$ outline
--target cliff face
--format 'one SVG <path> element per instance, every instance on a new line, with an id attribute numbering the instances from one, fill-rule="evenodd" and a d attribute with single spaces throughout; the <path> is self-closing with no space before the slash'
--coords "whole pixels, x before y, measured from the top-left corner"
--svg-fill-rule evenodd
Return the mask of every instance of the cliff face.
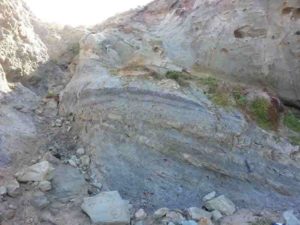
<path id="1" fill-rule="evenodd" d="M 92 32 L 82 38 L 78 63 L 75 74 L 62 93 L 60 106 L 61 114 L 75 114 L 82 131 L 82 139 L 93 154 L 93 171 L 109 188 L 120 190 L 123 195 L 128 196 L 140 205 L 141 199 L 146 198 L 150 205 L 161 205 L 165 202 L 176 207 L 192 202 L 202 201 L 191 191 L 197 189 L 199 180 L 202 184 L 200 191 L 212 186 L 226 189 L 228 194 L 237 202 L 243 198 L 252 207 L 266 207 L 266 202 L 261 202 L 261 197 L 271 192 L 274 202 L 268 202 L 269 207 L 279 207 L 275 202 L 282 198 L 281 204 L 299 204 L 299 178 L 296 171 L 300 171 L 299 156 L 299 147 L 291 145 L 286 140 L 258 128 L 236 109 L 227 110 L 215 104 L 212 98 L 208 98 L 206 94 L 217 84 L 211 83 L 215 77 L 226 79 L 273 89 L 284 99 L 289 100 L 296 105 L 298 100 L 299 68 L 296 43 L 297 43 L 296 24 L 299 23 L 296 2 L 283 4 L 267 1 L 156 1 L 141 10 L 132 11 L 111 19 L 101 25 L 94 27 Z M 258 95 L 268 96 L 268 92 L 264 92 L 258 89 L 248 89 L 245 98 L 251 102 Z M 220 93 L 222 99 L 233 86 L 229 86 Z M 229 177 L 227 181 L 214 177 L 216 174 Z M 155 195 L 148 198 L 143 196 L 144 190 Z M 165 156 L 168 160 L 167 167 L 162 163 Z M 199 82 L 210 86 L 208 89 L 198 84 Z M 259 195 L 253 191 L 256 186 L 259 190 Z M 289 5 L 291 13 L 284 13 Z M 204 182 L 204 174 L 211 178 Z M 247 190 L 243 193 L 236 194 L 240 189 Z M 184 182 L 185 177 L 189 177 L 190 182 Z M 287 40 L 290 44 L 283 44 Z M 251 185 L 246 184 L 249 180 Z"/>
<path id="2" fill-rule="evenodd" d="M 254 84 L 273 89 L 285 101 L 299 106 L 299 86 L 300 82 L 299 47 L 299 28 L 300 24 L 299 1 L 259 1 L 216 1 L 178 0 L 166 1 L 162 0 L 153 2 L 143 10 L 123 17 L 109 23 L 109 27 L 114 26 L 122 37 L 132 44 L 141 48 L 140 52 L 146 48 L 139 45 L 143 42 L 148 42 L 146 36 L 156 46 L 148 46 L 157 49 L 157 58 L 162 53 L 164 59 L 184 68 L 201 72 L 208 71 L 235 81 Z M 155 64 L 152 59 L 150 64 Z M 129 36 L 134 34 L 134 38 Z M 148 57 L 144 57 L 146 62 Z"/>

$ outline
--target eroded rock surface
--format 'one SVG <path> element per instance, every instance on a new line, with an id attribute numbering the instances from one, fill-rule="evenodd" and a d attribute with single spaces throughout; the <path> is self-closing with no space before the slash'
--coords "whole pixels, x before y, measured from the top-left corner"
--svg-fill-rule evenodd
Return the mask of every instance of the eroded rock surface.
<path id="1" fill-rule="evenodd" d="M 155 5 L 150 5 L 146 10 L 124 16 L 124 27 L 107 26 L 84 37 L 81 42 L 81 49 L 76 72 L 61 95 L 60 108 L 62 114 L 75 114 L 77 123 L 83 128 L 81 137 L 92 153 L 92 170 L 95 174 L 108 189 L 117 189 L 126 197 L 134 199 L 138 206 L 143 206 L 143 202 L 151 202 L 155 208 L 166 203 L 177 207 L 201 201 L 201 196 L 213 189 L 229 190 L 229 197 L 241 204 L 245 201 L 255 207 L 264 207 L 268 204 L 276 208 L 285 205 L 299 205 L 299 169 L 299 161 L 292 156 L 299 151 L 298 147 L 292 145 L 286 140 L 265 132 L 246 120 L 243 114 L 236 110 L 225 110 L 214 105 L 205 95 L 203 89 L 193 85 L 180 86 L 173 80 L 156 78 L 150 70 L 159 75 L 168 70 L 183 68 L 181 64 L 169 55 L 158 53 L 152 49 L 158 44 L 154 40 L 153 31 L 157 35 L 161 34 L 161 29 L 175 28 L 169 24 L 163 27 L 159 26 L 160 22 L 154 19 L 154 15 L 146 13 Z M 177 22 L 189 17 L 189 13 L 182 17 L 175 13 L 167 16 L 163 12 L 157 17 L 171 20 L 175 18 Z M 190 52 L 185 52 L 178 46 L 177 56 L 191 56 Z M 271 203 L 262 200 L 272 189 Z M 142 38 L 134 28 L 145 31 Z M 167 39 L 159 37 L 160 41 L 172 41 L 171 37 Z M 282 197 L 282 205 L 274 204 Z M 188 9 L 194 12 L 202 8 Z M 127 71 L 132 71 L 134 75 L 130 76 Z M 164 49 L 165 44 L 161 43 L 160 48 Z"/>
<path id="2" fill-rule="evenodd" d="M 241 224 L 254 221 L 282 222 L 278 215 L 287 209 L 294 209 L 293 215 L 288 214 L 290 221 L 297 221 L 300 202 L 300 145 L 290 143 L 280 116 L 284 108 L 277 95 L 287 103 L 299 107 L 299 51 L 298 47 L 299 3 L 295 1 L 238 1 L 158 0 L 141 9 L 126 12 L 92 28 L 61 27 L 42 23 L 33 17 L 21 1 L 1 0 L 0 5 L 0 105 L 0 224 L 51 224 L 78 225 L 96 222 L 114 224 L 183 224 L 187 225 Z M 262 98 L 274 107 L 270 111 L 278 122 L 275 130 L 261 129 L 247 113 L 248 107 L 240 108 L 233 104 L 228 107 L 218 104 L 208 93 L 215 85 L 214 76 L 225 86 L 221 96 L 234 87 L 232 81 L 239 81 L 247 84 L 247 94 L 240 92 L 241 102 Z M 36 163 L 49 161 L 55 169 L 50 179 Z M 129 202 L 121 199 L 120 195 L 133 205 L 136 213 L 129 212 Z M 207 82 L 210 87 L 198 85 L 199 78 Z M 109 197 L 110 190 L 118 190 L 121 195 L 115 193 Z M 266 209 L 274 213 L 263 214 L 261 209 Z M 19 183 L 15 180 L 14 175 L 23 169 L 17 176 Z M 183 72 L 189 79 L 180 77 Z M 154 212 L 150 212 L 162 207 L 167 207 Z M 240 211 L 242 207 L 250 210 Z"/>

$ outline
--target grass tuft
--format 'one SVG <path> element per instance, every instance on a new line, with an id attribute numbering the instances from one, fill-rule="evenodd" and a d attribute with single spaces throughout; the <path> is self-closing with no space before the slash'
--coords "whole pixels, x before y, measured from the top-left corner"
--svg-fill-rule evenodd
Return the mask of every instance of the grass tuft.
<path id="1" fill-rule="evenodd" d="M 290 112 L 284 116 L 284 120 L 283 121 L 286 126 L 290 129 L 296 132 L 300 132 L 300 119 L 296 117 L 293 113 Z"/>
<path id="2" fill-rule="evenodd" d="M 257 123 L 259 126 L 265 129 L 272 129 L 276 128 L 277 124 L 275 124 L 275 122 L 277 123 L 277 118 L 272 118 L 276 116 L 277 115 L 273 115 L 274 113 L 273 107 L 269 102 L 267 99 L 261 98 L 257 98 L 251 102 L 249 106 L 250 112 L 253 118 Z"/>
<path id="3" fill-rule="evenodd" d="M 178 81 L 181 76 L 182 78 L 183 73 L 178 71 L 167 71 L 166 76 L 165 74 L 166 78 L 176 80 L 174 81 Z"/>
<path id="4" fill-rule="evenodd" d="M 290 136 L 289 139 L 290 143 L 294 145 L 298 145 L 297 146 L 299 145 L 300 147 L 300 137 L 298 136 Z"/>

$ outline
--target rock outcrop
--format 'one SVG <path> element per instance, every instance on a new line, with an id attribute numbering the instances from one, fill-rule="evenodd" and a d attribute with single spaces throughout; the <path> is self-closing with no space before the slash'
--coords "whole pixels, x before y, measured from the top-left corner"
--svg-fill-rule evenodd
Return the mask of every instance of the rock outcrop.
<path id="1" fill-rule="evenodd" d="M 271 191 L 273 195 L 268 205 L 276 208 L 288 204 L 299 204 L 299 154 L 299 147 L 291 145 L 287 140 L 261 130 L 246 119 L 244 115 L 237 110 L 226 110 L 217 106 L 206 97 L 205 90 L 191 81 L 184 85 L 179 85 L 176 79 L 167 79 L 161 75 L 167 71 L 182 70 L 200 77 L 199 68 L 205 67 L 220 74 L 231 74 L 241 78 L 245 82 L 259 80 L 265 68 L 265 62 L 259 58 L 268 59 L 271 64 L 267 73 L 270 78 L 279 79 L 283 86 L 298 70 L 298 64 L 292 59 L 288 61 L 293 65 L 292 69 L 281 65 L 287 56 L 281 54 L 265 53 L 274 50 L 278 39 L 267 39 L 272 30 L 272 26 L 265 30 L 268 23 L 264 18 L 271 6 L 276 8 L 276 3 L 261 4 L 250 1 L 229 3 L 212 1 L 192 1 L 156 1 L 142 10 L 133 11 L 107 21 L 81 40 L 79 60 L 75 74 L 61 95 L 60 108 L 62 114 L 74 114 L 79 125 L 82 129 L 81 137 L 93 154 L 92 170 L 112 189 L 116 189 L 138 202 L 144 199 L 154 205 L 162 205 L 167 202 L 171 205 L 179 207 L 187 203 L 201 201 L 198 195 L 209 191 L 209 185 L 230 191 L 229 196 L 236 202 L 245 201 L 254 207 L 264 207 L 265 203 L 260 199 Z M 238 32 L 234 32 L 234 28 L 246 23 L 255 24 L 250 28 L 245 27 Z M 297 75 L 288 90 L 299 83 Z M 289 75 L 276 77 L 279 71 L 286 71 Z M 297 96 L 290 94 L 290 98 L 296 100 Z M 274 203 L 282 198 L 280 206 Z M 249 49 L 243 56 L 242 49 Z M 234 33 L 241 33 L 240 37 L 235 37 Z M 278 89 L 278 93 L 282 94 L 282 89 Z M 277 32 L 284 32 L 278 28 Z M 261 46 L 264 40 L 266 45 Z"/>
<path id="2" fill-rule="evenodd" d="M 19 80 L 21 77 L 30 75 L 34 70 L 38 68 L 39 64 L 44 62 L 48 59 L 47 50 L 45 46 L 38 36 L 34 31 L 33 27 L 30 20 L 31 19 L 31 15 L 28 9 L 22 1 L 14 0 L 2 0 L 0 3 L 0 63 L 6 74 L 8 80 L 14 81 Z"/>
<path id="3" fill-rule="evenodd" d="M 296 106 L 300 107 L 299 98 L 300 71 L 299 58 L 299 32 L 300 18 L 299 14 L 300 2 L 295 0 L 275 1 L 260 0 L 235 1 L 229 2 L 225 1 L 209 0 L 202 1 L 196 0 L 157 0 L 150 4 L 142 10 L 130 13 L 118 18 L 109 21 L 99 28 L 104 28 L 103 37 L 111 35 L 106 41 L 106 46 L 117 46 L 123 50 L 113 57 L 117 57 L 120 63 L 139 62 L 147 65 L 167 67 L 170 62 L 180 67 L 200 72 L 208 71 L 232 80 L 253 84 L 272 89 L 284 100 Z M 164 63 L 156 58 L 164 58 Z"/>
<path id="4" fill-rule="evenodd" d="M 56 224 L 75 225 L 96 223 L 105 224 L 180 224 L 185 225 L 242 224 L 252 221 L 282 222 L 278 215 L 288 209 L 281 219 L 298 222 L 300 199 L 300 124 L 296 109 L 288 109 L 280 100 L 299 108 L 299 30 L 299 1 L 273 1 L 157 0 L 145 7 L 118 15 L 92 28 L 76 28 L 46 24 L 33 17 L 21 0 L 0 0 L 0 224 Z M 267 209 L 274 218 L 261 209 Z M 129 211 L 131 203 L 135 211 Z"/>

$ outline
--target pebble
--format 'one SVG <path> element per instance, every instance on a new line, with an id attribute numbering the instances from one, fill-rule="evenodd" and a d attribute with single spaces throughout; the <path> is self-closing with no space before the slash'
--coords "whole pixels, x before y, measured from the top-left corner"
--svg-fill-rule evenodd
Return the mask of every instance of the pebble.
<path id="1" fill-rule="evenodd" d="M 143 210 L 145 209 L 139 209 L 135 214 L 135 218 L 138 220 L 142 220 L 146 218 L 147 217 L 147 213 Z"/>
<path id="2" fill-rule="evenodd" d="M 81 166 L 86 167 L 88 167 L 90 164 L 90 157 L 87 155 L 85 155 L 81 157 L 80 156 Z"/>
<path id="3" fill-rule="evenodd" d="M 161 218 L 165 216 L 166 216 L 166 215 L 169 211 L 169 209 L 167 208 L 161 208 L 157 210 L 156 210 L 153 215 L 154 218 L 159 219 L 157 218 Z"/>
<path id="4" fill-rule="evenodd" d="M 78 167 L 77 166 L 79 163 L 79 159 L 74 155 L 72 156 L 71 157 L 68 161 L 69 164 L 74 167 Z"/>
<path id="5" fill-rule="evenodd" d="M 41 191 L 46 192 L 51 190 L 52 188 L 51 182 L 47 181 L 41 181 L 40 183 L 39 181 L 39 186 L 38 186 Z"/>
<path id="6" fill-rule="evenodd" d="M 212 221 L 208 218 L 201 218 L 198 223 L 198 225 L 213 225 Z"/>
<path id="7" fill-rule="evenodd" d="M 79 148 L 78 150 L 77 148 L 76 154 L 79 155 L 84 155 L 85 153 L 85 149 L 83 148 Z"/>

